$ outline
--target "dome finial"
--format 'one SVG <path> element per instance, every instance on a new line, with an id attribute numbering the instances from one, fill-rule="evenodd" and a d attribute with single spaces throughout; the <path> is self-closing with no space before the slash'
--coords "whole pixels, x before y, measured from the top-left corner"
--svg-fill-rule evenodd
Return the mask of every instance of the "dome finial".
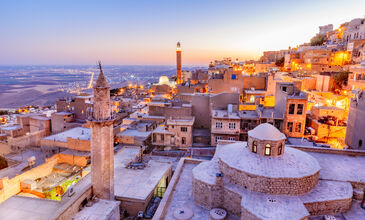
<path id="1" fill-rule="evenodd" d="M 96 82 L 95 87 L 102 87 L 106 88 L 106 87 L 110 88 L 110 87 L 104 74 L 102 68 L 101 61 L 98 61 L 98 65 L 100 72 L 100 73 Z"/>

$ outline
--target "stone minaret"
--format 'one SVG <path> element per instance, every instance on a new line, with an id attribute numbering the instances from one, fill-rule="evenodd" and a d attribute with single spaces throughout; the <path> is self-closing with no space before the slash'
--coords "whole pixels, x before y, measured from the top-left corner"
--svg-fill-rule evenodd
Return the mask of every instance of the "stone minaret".
<path id="1" fill-rule="evenodd" d="M 100 74 L 93 89 L 94 97 L 94 108 L 92 117 L 90 121 L 91 127 L 91 155 L 92 177 L 93 194 L 102 199 L 114 200 L 114 162 L 113 139 L 113 119 L 111 114 L 110 99 L 110 87 L 102 70 L 101 64 L 99 61 Z"/>
<path id="2" fill-rule="evenodd" d="M 182 67 L 181 54 L 182 50 L 181 49 L 180 42 L 178 42 L 177 45 L 176 53 L 177 63 L 177 79 L 176 83 L 179 84 L 183 83 L 182 82 Z"/>

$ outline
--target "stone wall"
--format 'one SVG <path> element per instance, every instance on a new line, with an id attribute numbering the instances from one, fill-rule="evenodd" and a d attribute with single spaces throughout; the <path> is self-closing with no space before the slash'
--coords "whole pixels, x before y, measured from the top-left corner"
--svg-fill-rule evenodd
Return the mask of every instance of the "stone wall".
<path id="1" fill-rule="evenodd" d="M 279 195 L 301 195 L 307 193 L 317 186 L 319 175 L 319 171 L 313 175 L 300 178 L 272 178 L 260 176 L 243 172 L 243 171 L 230 167 L 221 160 L 219 160 L 219 164 L 221 172 L 225 173 L 225 176 L 229 178 L 232 183 L 239 185 L 248 189 L 252 191 L 265 193 Z"/>
<path id="2" fill-rule="evenodd" d="M 209 210 L 213 208 L 220 207 L 222 207 L 223 204 L 222 189 L 220 186 L 214 185 L 209 184 L 193 178 L 193 183 L 192 188 L 194 201 L 196 204 L 201 206 Z"/>
<path id="3" fill-rule="evenodd" d="M 8 146 L 9 144 L 12 148 L 13 149 L 25 148 L 33 146 L 40 146 L 41 139 L 46 136 L 46 131 L 42 130 L 42 131 L 35 132 L 28 135 L 23 136 L 14 138 L 10 137 L 8 137 Z"/>
<path id="4" fill-rule="evenodd" d="M 223 208 L 227 210 L 230 213 L 232 213 L 237 216 L 241 216 L 241 205 L 242 195 L 239 193 L 226 187 L 224 189 L 224 199 Z"/>
<path id="5" fill-rule="evenodd" d="M 325 201 L 309 203 L 303 203 L 310 214 L 311 215 L 334 215 L 346 212 L 351 208 L 352 198 L 348 198 L 348 199 Z"/>
<path id="6" fill-rule="evenodd" d="M 37 179 L 37 178 L 45 176 L 51 173 L 53 168 L 58 162 L 58 155 L 54 155 L 53 157 L 46 159 L 46 162 L 28 171 L 16 176 L 15 177 L 10 179 L 7 177 L 1 179 L 3 188 L 0 191 L 0 203 L 4 201 L 14 195 L 20 192 L 20 182 L 21 182 L 27 179 Z"/>

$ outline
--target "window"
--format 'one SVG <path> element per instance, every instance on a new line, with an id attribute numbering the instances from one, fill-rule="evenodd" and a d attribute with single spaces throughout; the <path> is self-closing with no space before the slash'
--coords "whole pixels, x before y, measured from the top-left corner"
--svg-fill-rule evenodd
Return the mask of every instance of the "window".
<path id="1" fill-rule="evenodd" d="M 182 137 L 182 143 L 183 145 L 186 144 L 186 138 L 184 137 Z"/>
<path id="2" fill-rule="evenodd" d="M 265 156 L 270 156 L 271 154 L 271 145 L 270 144 L 266 144 L 265 147 Z"/>
<path id="3" fill-rule="evenodd" d="M 297 122 L 296 124 L 295 131 L 296 132 L 301 132 L 301 122 Z"/>
<path id="4" fill-rule="evenodd" d="M 220 140 L 223 138 L 221 136 L 216 136 L 215 139 L 216 144 L 217 143 L 219 139 Z"/>
<path id="5" fill-rule="evenodd" d="M 229 137 L 230 142 L 231 141 L 235 141 L 235 138 L 233 137 Z"/>
<path id="6" fill-rule="evenodd" d="M 279 144 L 278 149 L 278 155 L 281 155 L 282 153 L 282 144 Z"/>
<path id="7" fill-rule="evenodd" d="M 181 127 L 181 132 L 187 132 L 187 127 Z"/>
<path id="8" fill-rule="evenodd" d="M 358 146 L 360 147 L 358 148 L 362 147 L 362 139 L 360 139 L 359 142 Z"/>
<path id="9" fill-rule="evenodd" d="M 285 86 L 283 86 L 281 87 L 283 92 L 286 92 L 287 91 L 287 87 Z"/>
<path id="10" fill-rule="evenodd" d="M 153 134 L 153 142 L 156 142 L 156 134 Z"/>
<path id="11" fill-rule="evenodd" d="M 231 79 L 235 80 L 236 78 L 237 80 L 237 75 L 236 74 L 232 74 L 231 77 Z"/>
<path id="12" fill-rule="evenodd" d="M 293 132 L 293 122 L 288 122 L 287 125 L 287 129 L 289 132 Z"/>
<path id="13" fill-rule="evenodd" d="M 288 114 L 292 114 L 290 115 L 294 114 L 295 106 L 295 104 L 291 104 L 290 103 L 289 108 Z"/>
<path id="14" fill-rule="evenodd" d="M 164 136 L 165 135 L 161 134 L 161 141 L 164 141 Z"/>
<path id="15" fill-rule="evenodd" d="M 222 122 L 216 122 L 216 128 L 222 128 Z"/>
<path id="16" fill-rule="evenodd" d="M 229 123 L 229 129 L 235 129 L 236 127 L 236 123 Z"/>
<path id="17" fill-rule="evenodd" d="M 302 115 L 303 113 L 303 104 L 298 104 L 297 109 L 297 113 L 298 115 Z"/>
<path id="18" fill-rule="evenodd" d="M 253 143 L 252 151 L 255 153 L 257 153 L 257 143 L 255 140 Z"/>

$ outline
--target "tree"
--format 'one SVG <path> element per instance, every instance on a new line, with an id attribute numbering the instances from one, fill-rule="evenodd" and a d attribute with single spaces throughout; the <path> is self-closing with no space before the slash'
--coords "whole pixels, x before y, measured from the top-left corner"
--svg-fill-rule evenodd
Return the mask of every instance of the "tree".
<path id="1" fill-rule="evenodd" d="M 341 71 L 343 72 L 336 73 L 333 78 L 334 80 L 334 90 L 340 90 L 344 87 L 342 86 L 347 86 L 348 79 L 349 73 L 350 72 L 345 71 Z"/>
<path id="2" fill-rule="evenodd" d="M 318 46 L 322 45 L 327 41 L 327 37 L 325 35 L 321 35 L 317 34 L 317 35 L 312 38 L 311 37 L 310 44 L 312 46 Z"/>
<path id="3" fill-rule="evenodd" d="M 0 154 L 0 170 L 4 168 L 8 167 L 8 163 L 6 159 L 2 156 Z"/>
<path id="4" fill-rule="evenodd" d="M 278 67 L 283 67 L 284 65 L 285 57 L 281 57 L 280 59 L 276 60 L 275 65 Z"/>

